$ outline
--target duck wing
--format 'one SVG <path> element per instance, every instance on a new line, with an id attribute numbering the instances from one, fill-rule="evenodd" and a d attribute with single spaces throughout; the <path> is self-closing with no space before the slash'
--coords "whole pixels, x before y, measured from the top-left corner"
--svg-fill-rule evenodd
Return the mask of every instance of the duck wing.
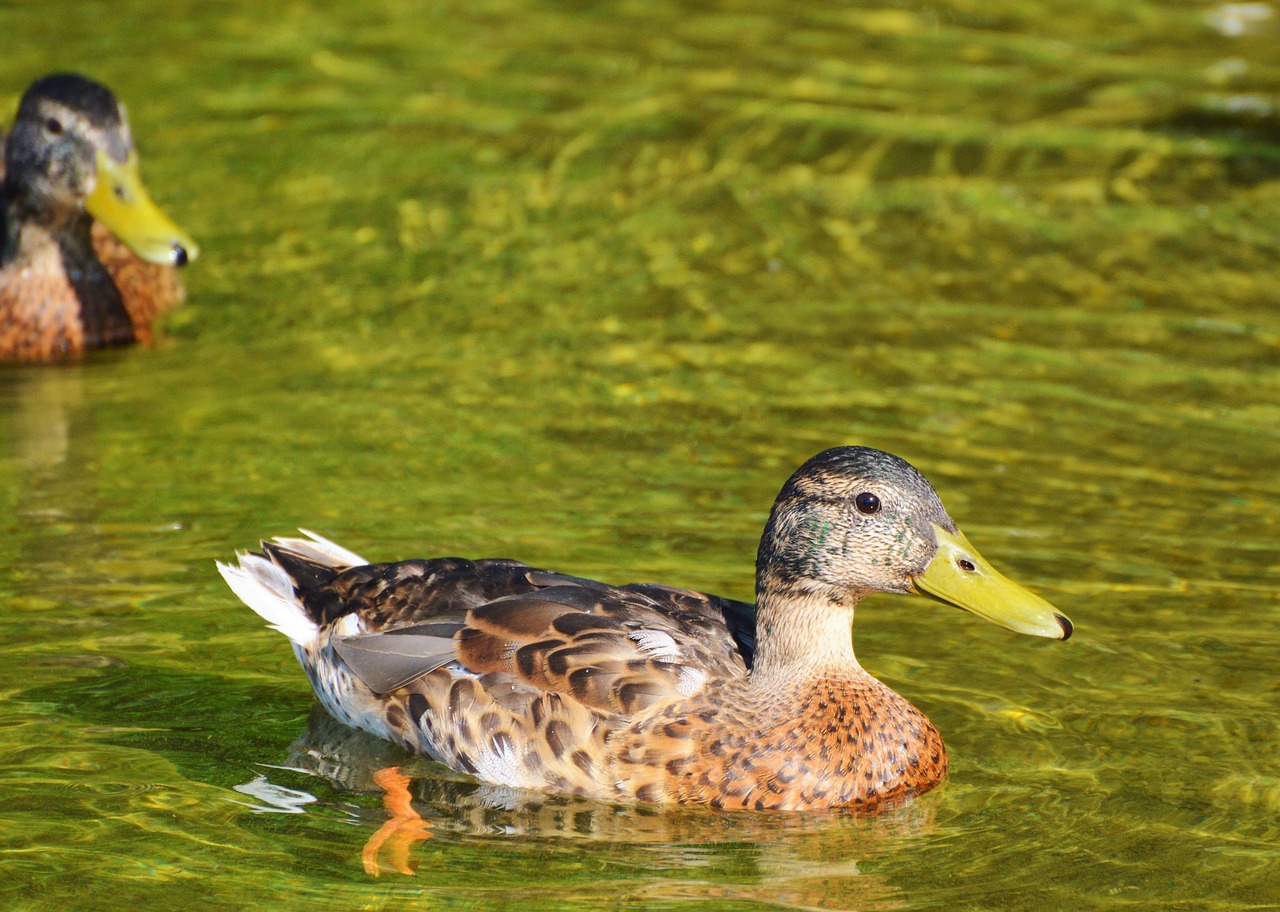
<path id="1" fill-rule="evenodd" d="M 456 673 L 517 687 L 524 692 L 554 693 L 572 699 L 597 712 L 630 716 L 653 705 L 686 698 L 700 691 L 708 679 L 745 677 L 754 644 L 754 606 L 656 583 L 619 587 L 497 559 L 474 561 L 452 558 L 355 567 L 338 574 L 292 554 L 281 554 L 279 545 L 266 545 L 273 559 L 291 574 L 307 612 L 319 623 L 335 625 L 330 642 L 354 674 L 374 692 L 385 693 L 406 686 L 441 666 L 452 665 Z M 343 635 L 341 620 L 354 613 L 359 619 L 358 632 Z"/>

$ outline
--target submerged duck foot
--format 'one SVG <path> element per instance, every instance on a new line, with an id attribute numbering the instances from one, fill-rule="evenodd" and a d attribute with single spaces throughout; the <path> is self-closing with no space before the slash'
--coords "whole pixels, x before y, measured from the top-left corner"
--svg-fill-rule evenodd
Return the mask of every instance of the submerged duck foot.
<path id="1" fill-rule="evenodd" d="M 414 843 L 431 839 L 431 824 L 422 818 L 412 806 L 412 798 L 408 787 L 411 780 L 401 772 L 399 767 L 390 767 L 378 771 L 373 778 L 375 783 L 384 790 L 383 805 L 392 815 L 366 843 L 362 852 L 363 867 L 370 876 L 378 877 L 387 869 L 409 876 L 416 873 L 409 862 L 409 850 Z M 386 865 L 380 859 L 385 846 L 388 859 Z"/>

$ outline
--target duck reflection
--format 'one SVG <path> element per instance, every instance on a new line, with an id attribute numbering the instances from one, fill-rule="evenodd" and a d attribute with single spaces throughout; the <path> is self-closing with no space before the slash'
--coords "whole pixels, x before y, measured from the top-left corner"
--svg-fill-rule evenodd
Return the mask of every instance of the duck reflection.
<path id="1" fill-rule="evenodd" d="M 373 736 L 338 723 L 317 705 L 311 712 L 306 730 L 290 745 L 287 757 L 240 790 L 266 802 L 276 812 L 303 813 L 316 799 L 305 791 L 271 784 L 272 768 L 296 770 L 322 779 L 343 792 L 382 795 L 384 819 L 362 850 L 365 871 L 374 876 L 394 872 L 413 874 L 413 846 L 419 842 L 481 836 L 593 841 L 617 846 L 644 847 L 654 875 L 629 889 L 653 900 L 719 897 L 770 902 L 800 908 L 895 908 L 905 903 L 896 886 L 860 868 L 876 858 L 910 850 L 933 830 L 938 797 L 929 795 L 874 817 L 858 817 L 848 812 L 720 812 L 706 809 L 649 805 L 621 805 L 478 783 Z M 689 878 L 689 868 L 704 868 L 713 876 L 719 866 L 734 880 Z"/>

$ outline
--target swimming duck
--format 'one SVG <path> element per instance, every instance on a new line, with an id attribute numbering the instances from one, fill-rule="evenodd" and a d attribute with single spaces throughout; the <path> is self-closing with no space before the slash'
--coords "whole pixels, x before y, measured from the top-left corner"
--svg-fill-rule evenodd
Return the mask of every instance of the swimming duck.
<path id="1" fill-rule="evenodd" d="M 149 341 L 154 317 L 182 301 L 182 286 L 174 269 L 197 257 L 198 247 L 152 202 L 140 180 L 136 153 L 123 108 L 108 88 L 76 74 L 55 74 L 35 81 L 23 95 L 13 127 L 4 144 L 3 190 L 0 194 L 0 360 L 41 361 L 63 359 L 93 348 Z"/>
<path id="2" fill-rule="evenodd" d="M 334 717 L 491 783 L 611 800 L 699 804 L 729 809 L 879 809 L 923 793 L 944 779 L 948 762 L 941 736 L 923 714 L 864 670 L 854 656 L 851 631 L 855 606 L 871 592 L 923 593 L 1021 633 L 1057 639 L 1071 636 L 1072 623 L 1047 602 L 996 572 L 960 533 L 928 481 L 904 459 L 867 447 L 838 447 L 812 457 L 782 486 L 757 551 L 755 605 L 659 584 L 617 586 L 534 568 L 512 560 L 447 558 L 375 564 L 313 533 L 261 543 L 261 553 L 240 553 L 238 567 L 218 562 L 221 574 L 239 598 L 289 639 L 321 702 Z"/>

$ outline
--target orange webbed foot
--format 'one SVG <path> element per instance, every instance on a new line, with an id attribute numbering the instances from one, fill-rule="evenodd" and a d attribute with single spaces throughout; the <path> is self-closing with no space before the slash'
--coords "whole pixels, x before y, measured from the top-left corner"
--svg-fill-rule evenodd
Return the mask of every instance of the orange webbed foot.
<path id="1" fill-rule="evenodd" d="M 410 779 L 401 773 L 399 767 L 389 767 L 374 774 L 374 782 L 384 790 L 384 806 L 392 815 L 368 841 L 363 849 L 362 858 L 365 871 L 375 878 L 388 868 L 406 875 L 415 873 L 409 863 L 409 849 L 413 843 L 431 838 L 431 826 L 414 810 L 408 787 Z M 387 846 L 388 862 L 385 866 L 378 858 L 385 843 Z"/>

